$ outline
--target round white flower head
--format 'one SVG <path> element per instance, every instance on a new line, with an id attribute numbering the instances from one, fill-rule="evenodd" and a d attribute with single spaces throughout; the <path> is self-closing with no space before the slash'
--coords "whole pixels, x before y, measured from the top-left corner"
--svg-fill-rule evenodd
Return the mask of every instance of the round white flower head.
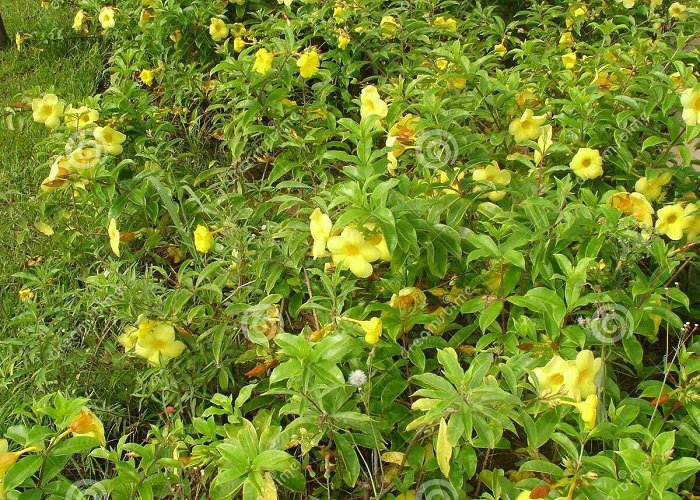
<path id="1" fill-rule="evenodd" d="M 349 374 L 348 379 L 348 383 L 355 386 L 359 388 L 363 386 L 367 381 L 367 377 L 365 373 L 361 370 L 354 370 Z"/>

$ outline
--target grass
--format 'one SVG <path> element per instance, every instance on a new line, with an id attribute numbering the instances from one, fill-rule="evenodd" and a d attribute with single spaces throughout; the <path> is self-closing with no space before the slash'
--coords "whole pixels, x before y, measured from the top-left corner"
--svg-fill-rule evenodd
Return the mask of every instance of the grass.
<path id="1" fill-rule="evenodd" d="M 48 129 L 31 121 L 30 111 L 20 113 L 29 120 L 12 130 L 0 124 L 0 336 L 4 325 L 16 312 L 21 281 L 13 276 L 24 268 L 27 262 L 50 248 L 50 239 L 37 232 L 32 226 L 39 216 L 38 187 L 49 169 L 49 158 L 43 142 L 49 133 Z M 96 91 L 102 64 L 99 48 L 75 39 L 51 43 L 43 50 L 32 48 L 30 38 L 20 52 L 15 48 L 0 52 L 0 110 L 22 100 L 22 93 L 34 91 L 38 95 L 52 91 L 65 101 L 76 104 Z M 72 12 L 64 8 L 41 9 L 39 0 L 4 0 L 0 8 L 9 35 L 13 40 L 16 33 L 47 33 L 55 29 L 64 29 L 68 38 L 74 35 L 70 28 Z"/>

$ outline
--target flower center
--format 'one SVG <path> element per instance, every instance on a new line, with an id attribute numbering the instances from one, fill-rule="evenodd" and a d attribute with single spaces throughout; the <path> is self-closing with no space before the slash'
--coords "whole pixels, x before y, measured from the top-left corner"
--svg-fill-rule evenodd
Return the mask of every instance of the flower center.
<path id="1" fill-rule="evenodd" d="M 563 385 L 564 381 L 564 378 L 562 374 L 556 374 L 551 377 L 551 379 L 552 385 L 557 387 Z"/>
<path id="2" fill-rule="evenodd" d="M 359 254 L 360 252 L 359 247 L 355 245 L 351 244 L 350 244 L 348 245 L 347 245 L 345 250 L 345 254 L 349 256 L 355 256 Z"/>
<path id="3" fill-rule="evenodd" d="M 677 220 L 677 216 L 675 215 L 670 215 L 667 220 L 668 225 L 669 224 L 672 224 L 676 222 Z"/>
<path id="4" fill-rule="evenodd" d="M 591 160 L 588 158 L 587 158 L 583 160 L 582 164 L 584 168 L 588 168 L 591 164 Z"/>

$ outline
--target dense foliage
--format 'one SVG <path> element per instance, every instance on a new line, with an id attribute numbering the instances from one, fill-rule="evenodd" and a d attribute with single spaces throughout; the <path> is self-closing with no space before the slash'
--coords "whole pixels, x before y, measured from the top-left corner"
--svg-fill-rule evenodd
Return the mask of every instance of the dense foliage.
<path id="1" fill-rule="evenodd" d="M 66 102 L 49 88 L 27 90 L 3 118 L 14 128 L 47 126 L 47 140 L 55 152 L 39 169 L 37 235 L 51 239 L 51 251 L 18 273 L 16 313 L 0 338 L 0 432 L 0 499 L 109 495 L 113 498 L 502 498 L 506 499 L 695 498 L 700 449 L 699 211 L 696 138 L 700 132 L 700 86 L 697 81 L 699 4 L 643 0 L 493 4 L 446 0 L 119 0 L 108 6 L 94 0 L 52 1 L 45 7 L 76 9 L 73 27 L 46 33 L 18 33 L 17 49 L 33 50 L 71 36 L 94 38 L 107 55 L 103 90 L 81 102 Z"/>

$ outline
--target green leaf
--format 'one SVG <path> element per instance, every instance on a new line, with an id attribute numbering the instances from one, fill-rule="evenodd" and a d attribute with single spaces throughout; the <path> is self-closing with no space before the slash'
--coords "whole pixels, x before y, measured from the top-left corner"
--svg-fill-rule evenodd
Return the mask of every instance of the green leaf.
<path id="1" fill-rule="evenodd" d="M 360 465 L 359 460 L 353 446 L 350 443 L 342 434 L 336 433 L 333 438 L 335 444 L 342 462 L 341 474 L 346 484 L 351 487 L 355 485 L 359 476 L 360 470 Z"/>
<path id="2" fill-rule="evenodd" d="M 3 486 L 5 490 L 10 490 L 14 489 L 20 485 L 26 480 L 34 475 L 41 467 L 43 461 L 42 456 L 36 455 L 32 455 L 20 459 L 14 464 L 6 474 Z"/>

